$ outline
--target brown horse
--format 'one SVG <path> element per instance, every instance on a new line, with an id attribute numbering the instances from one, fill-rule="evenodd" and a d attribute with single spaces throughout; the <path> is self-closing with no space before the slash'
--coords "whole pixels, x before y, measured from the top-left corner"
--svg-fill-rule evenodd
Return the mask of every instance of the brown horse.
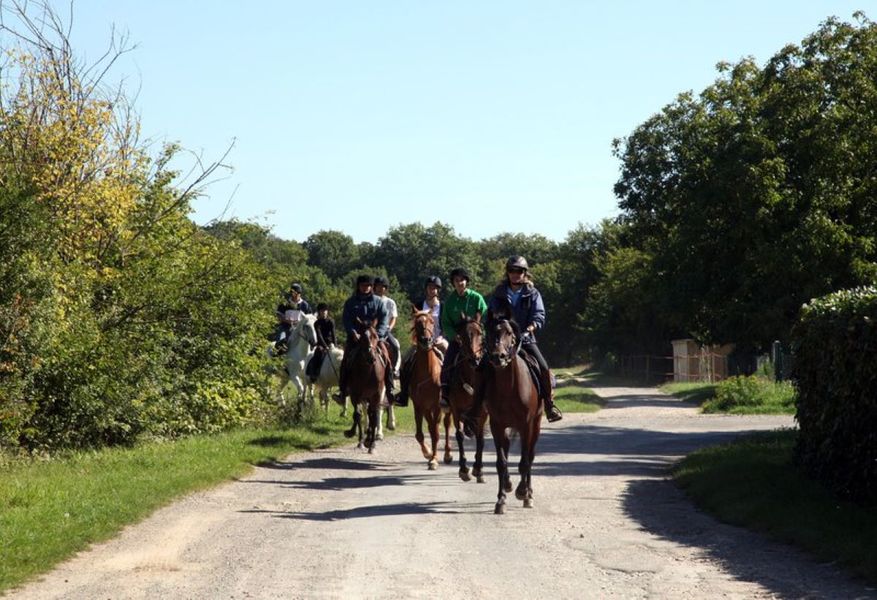
<path id="1" fill-rule="evenodd" d="M 347 389 L 353 408 L 353 426 L 344 433 L 349 438 L 358 433 L 358 448 L 367 447 L 370 454 L 374 451 L 378 425 L 380 421 L 380 406 L 385 396 L 385 370 L 388 366 L 386 354 L 381 345 L 374 323 L 363 323 L 361 321 L 357 324 L 356 333 L 358 337 L 348 366 Z M 363 444 L 363 429 L 361 421 L 363 411 L 367 416 L 367 425 L 365 439 Z"/>
<path id="2" fill-rule="evenodd" d="M 441 389 L 440 385 L 441 359 L 433 345 L 435 323 L 429 311 L 418 311 L 414 308 L 412 316 L 412 343 L 415 349 L 413 370 L 408 391 L 413 405 L 416 428 L 415 438 L 420 445 L 423 456 L 428 460 L 428 470 L 434 470 L 438 467 L 437 451 L 439 439 L 439 422 L 441 415 L 439 404 Z M 431 451 L 426 448 L 422 425 L 425 418 L 431 441 Z M 446 455 L 451 454 L 446 440 Z"/>
<path id="3" fill-rule="evenodd" d="M 522 500 L 525 508 L 533 508 L 533 495 L 531 481 L 531 470 L 541 426 L 542 408 L 537 389 L 525 361 L 518 353 L 519 348 L 520 332 L 515 322 L 504 318 L 494 321 L 488 332 L 489 366 L 485 374 L 485 399 L 490 419 L 490 426 L 496 449 L 499 484 L 498 500 L 495 506 L 495 514 L 504 514 L 506 495 L 512 488 L 508 464 L 508 455 L 510 444 L 509 430 L 515 430 L 520 436 L 521 454 L 519 469 L 521 480 L 515 492 L 516 499 Z"/>
<path id="4" fill-rule="evenodd" d="M 459 335 L 460 347 L 455 364 L 451 366 L 455 371 L 451 376 L 448 399 L 456 433 L 455 434 L 459 450 L 459 476 L 464 481 L 469 481 L 471 477 L 465 454 L 462 421 L 474 404 L 474 395 L 480 384 L 481 373 L 477 370 L 483 351 L 483 335 L 480 323 L 477 319 L 466 318 L 465 325 Z M 483 470 L 484 430 L 488 412 L 482 407 L 481 413 L 473 417 L 476 445 L 475 460 L 472 472 L 478 483 L 484 483 Z M 446 432 L 448 430 L 446 417 Z"/>

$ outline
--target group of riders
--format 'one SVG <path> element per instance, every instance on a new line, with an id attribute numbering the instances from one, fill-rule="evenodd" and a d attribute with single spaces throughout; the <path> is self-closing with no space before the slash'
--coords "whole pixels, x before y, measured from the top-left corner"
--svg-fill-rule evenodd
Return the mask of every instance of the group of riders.
<path id="1" fill-rule="evenodd" d="M 449 273 L 453 290 L 442 300 L 442 281 L 437 275 L 429 276 L 424 282 L 424 296 L 413 303 L 415 310 L 430 312 L 434 322 L 433 347 L 443 354 L 440 404 L 443 410 L 449 409 L 448 398 L 452 374 L 461 346 L 460 332 L 469 320 L 481 321 L 486 316 L 488 329 L 496 315 L 510 315 L 520 329 L 520 349 L 538 365 L 538 385 L 548 421 L 555 422 L 563 417 L 553 398 L 553 380 L 549 367 L 538 346 L 536 335 L 545 325 L 546 313 L 542 296 L 531 280 L 527 260 L 521 256 L 511 256 L 505 264 L 505 276 L 494 290 L 488 303 L 480 293 L 468 287 L 470 278 L 465 268 L 455 268 Z M 339 376 L 339 393 L 336 399 L 343 403 L 347 395 L 348 366 L 364 323 L 374 324 L 385 363 L 385 382 L 388 401 L 398 406 L 407 406 L 409 384 L 414 370 L 416 355 L 412 348 L 404 358 L 400 357 L 399 342 L 392 334 L 398 315 L 397 303 L 387 295 L 389 283 L 386 278 L 361 275 L 356 278 L 356 289 L 343 308 L 342 323 L 347 335 Z M 302 287 L 294 282 L 277 310 L 278 326 L 275 336 L 276 345 L 282 350 L 293 326 L 304 314 L 311 314 L 310 304 L 302 297 Z M 315 325 L 317 340 L 313 359 L 307 365 L 306 374 L 312 381 L 316 379 L 323 358 L 335 341 L 335 326 L 325 302 L 317 305 L 317 319 Z M 470 415 L 480 411 L 483 399 L 476 393 L 475 406 Z M 393 396 L 397 376 L 400 380 L 400 392 Z"/>

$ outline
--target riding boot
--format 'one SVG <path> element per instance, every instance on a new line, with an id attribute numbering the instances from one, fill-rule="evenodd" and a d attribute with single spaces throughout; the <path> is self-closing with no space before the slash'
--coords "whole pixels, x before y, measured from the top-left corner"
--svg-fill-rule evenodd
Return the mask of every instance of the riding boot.
<path id="1" fill-rule="evenodd" d="M 543 370 L 540 374 L 540 383 L 544 405 L 545 413 L 547 420 L 552 423 L 561 420 L 563 417 L 561 410 L 554 403 L 552 381 L 550 370 Z"/>
<path id="2" fill-rule="evenodd" d="M 464 435 L 470 438 L 475 436 L 475 426 L 482 411 L 486 389 L 485 381 L 481 378 L 475 391 L 473 404 L 468 411 L 464 414 L 462 418 L 464 430 Z"/>
<path id="3" fill-rule="evenodd" d="M 416 354 L 414 352 L 404 363 L 401 368 L 400 377 L 400 390 L 395 399 L 395 406 L 404 407 L 408 405 L 409 388 L 410 384 L 411 374 L 414 367 Z"/>
<path id="4" fill-rule="evenodd" d="M 449 385 L 445 383 L 442 383 L 441 388 L 440 398 L 439 405 L 441 409 L 446 410 L 450 409 L 449 402 Z"/>
<path id="5" fill-rule="evenodd" d="M 345 406 L 346 402 L 347 394 L 346 370 L 344 362 L 342 361 L 339 374 L 338 392 L 333 395 L 333 399 L 342 406 Z"/>

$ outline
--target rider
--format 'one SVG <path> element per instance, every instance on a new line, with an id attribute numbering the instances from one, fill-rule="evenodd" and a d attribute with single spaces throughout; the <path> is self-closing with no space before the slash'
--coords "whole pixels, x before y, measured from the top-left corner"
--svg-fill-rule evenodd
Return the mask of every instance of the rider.
<path id="1" fill-rule="evenodd" d="M 315 323 L 315 328 L 317 343 L 313 355 L 306 368 L 306 373 L 309 377 L 312 383 L 315 383 L 319 375 L 323 360 L 330 350 L 336 343 L 334 322 L 329 315 L 329 309 L 327 304 L 322 302 L 317 305 L 317 313 L 318 317 Z"/>
<path id="2" fill-rule="evenodd" d="M 487 305 L 482 295 L 468 287 L 469 275 L 465 268 L 454 268 L 449 275 L 454 290 L 446 300 L 441 312 L 441 328 L 445 335 L 451 339 L 442 364 L 441 377 L 441 394 L 440 405 L 444 410 L 449 407 L 448 399 L 451 370 L 454 366 L 460 347 L 459 335 L 464 324 L 464 316 L 479 321 L 486 310 Z"/>
<path id="3" fill-rule="evenodd" d="M 393 346 L 396 358 L 393 366 L 394 376 L 398 377 L 399 367 L 399 361 L 401 354 L 399 341 L 394 337 L 393 332 L 398 316 L 398 308 L 395 300 L 386 295 L 389 288 L 389 283 L 388 279 L 382 276 L 375 277 L 373 286 L 375 295 L 382 299 L 385 304 L 387 314 L 389 319 L 386 340 Z"/>
<path id="4" fill-rule="evenodd" d="M 562 419 L 562 411 L 554 404 L 552 378 L 548 364 L 538 347 L 535 334 L 545 326 L 546 313 L 541 294 L 534 285 L 530 276 L 528 264 L 523 256 L 511 256 L 506 263 L 506 276 L 495 289 L 491 298 L 488 314 L 489 319 L 504 308 L 510 308 L 512 317 L 521 329 L 521 350 L 534 358 L 540 369 L 540 389 L 545 408 L 545 413 L 549 422 L 555 422 Z M 483 398 L 478 397 L 472 414 L 478 414 Z"/>
<path id="5" fill-rule="evenodd" d="M 344 403 L 347 396 L 347 389 L 348 365 L 354 354 L 360 334 L 356 330 L 357 320 L 368 323 L 377 320 L 376 328 L 378 336 L 384 342 L 379 344 L 385 364 L 385 383 L 388 402 L 393 402 L 392 392 L 394 383 L 394 377 L 388 350 L 385 340 L 388 328 L 388 317 L 384 302 L 373 293 L 373 278 L 368 275 L 359 275 L 356 280 L 356 289 L 351 297 L 345 302 L 342 317 L 342 322 L 347 335 L 339 376 L 339 393 L 335 399 L 340 403 Z"/>
<path id="6" fill-rule="evenodd" d="M 276 312 L 277 324 L 274 336 L 275 347 L 278 354 L 285 354 L 288 344 L 289 333 L 293 329 L 300 319 L 302 314 L 308 314 L 312 311 L 307 301 L 302 298 L 302 288 L 300 284 L 293 282 L 283 295 L 283 300 L 278 306 Z"/>
<path id="7" fill-rule="evenodd" d="M 448 342 L 442 334 L 441 321 L 442 304 L 439 297 L 442 286 L 441 278 L 435 276 L 429 276 L 425 282 L 425 298 L 414 301 L 413 306 L 417 311 L 429 311 L 432 317 L 434 325 L 432 345 L 438 352 L 441 359 L 447 350 Z M 400 391 L 396 396 L 396 406 L 408 406 L 408 388 L 415 363 L 416 347 L 412 346 L 406 353 L 402 363 L 400 378 Z"/>

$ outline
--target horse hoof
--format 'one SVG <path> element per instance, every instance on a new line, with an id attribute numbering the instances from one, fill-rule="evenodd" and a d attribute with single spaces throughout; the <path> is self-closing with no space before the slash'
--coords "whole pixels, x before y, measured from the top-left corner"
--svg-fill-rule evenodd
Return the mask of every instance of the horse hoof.
<path id="1" fill-rule="evenodd" d="M 375 448 L 373 447 L 369 447 L 368 450 L 368 454 L 374 454 L 375 452 Z"/>
<path id="2" fill-rule="evenodd" d="M 453 458 L 451 454 L 445 454 L 443 458 L 443 462 L 446 464 L 450 464 L 453 462 Z"/>
<path id="3" fill-rule="evenodd" d="M 531 498 L 525 498 L 523 502 L 523 507 L 526 508 L 533 508 L 533 499 Z"/>
<path id="4" fill-rule="evenodd" d="M 484 475 L 480 475 L 476 476 L 476 482 L 479 483 L 485 483 L 485 478 L 482 476 Z"/>
<path id="5" fill-rule="evenodd" d="M 360 442 L 356 447 L 357 450 L 360 450 L 364 449 L 364 445 Z"/>
<path id="6" fill-rule="evenodd" d="M 435 460 L 431 460 L 428 464 L 428 470 L 437 470 L 438 466 L 438 462 Z"/>
<path id="7" fill-rule="evenodd" d="M 385 438 L 384 437 L 382 433 L 380 433 L 376 435 L 376 440 L 381 441 Z"/>
<path id="8" fill-rule="evenodd" d="M 395 424 L 388 424 L 387 427 L 387 429 L 393 431 L 396 429 Z"/>
<path id="9" fill-rule="evenodd" d="M 464 470 L 462 468 L 459 472 L 459 476 L 462 481 L 467 482 L 471 480 L 471 476 L 468 469 Z"/>
<path id="10" fill-rule="evenodd" d="M 526 505 L 527 498 L 527 494 L 526 490 L 523 490 L 519 488 L 519 489 L 515 491 L 515 495 L 516 499 L 524 501 Z"/>
<path id="11" fill-rule="evenodd" d="M 505 505 L 501 503 L 497 503 L 495 506 L 494 514 L 501 515 L 501 514 L 505 514 Z"/>
<path id="12" fill-rule="evenodd" d="M 354 436 L 355 432 L 353 431 L 345 430 L 344 432 L 344 436 L 347 438 L 351 438 Z"/>
<path id="13" fill-rule="evenodd" d="M 513 487 L 511 480 L 512 479 L 507 479 L 504 485 L 504 490 L 507 494 L 508 493 L 512 491 Z"/>

